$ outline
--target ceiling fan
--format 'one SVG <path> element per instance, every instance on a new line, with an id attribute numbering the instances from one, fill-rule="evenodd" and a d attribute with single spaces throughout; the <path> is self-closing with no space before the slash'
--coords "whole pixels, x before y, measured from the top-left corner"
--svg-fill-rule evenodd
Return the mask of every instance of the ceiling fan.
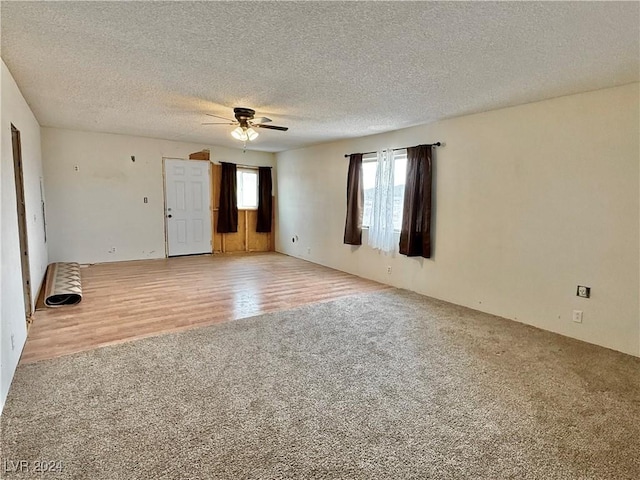
<path id="1" fill-rule="evenodd" d="M 287 131 L 288 127 L 272 125 L 268 125 L 272 120 L 265 117 L 255 117 L 255 110 L 243 107 L 236 107 L 234 110 L 235 121 L 227 118 L 212 114 L 206 115 L 225 120 L 227 122 L 209 122 L 201 124 L 203 125 L 238 125 L 230 134 L 235 138 L 245 142 L 254 140 L 258 137 L 258 133 L 253 128 L 263 128 L 282 131 Z"/>

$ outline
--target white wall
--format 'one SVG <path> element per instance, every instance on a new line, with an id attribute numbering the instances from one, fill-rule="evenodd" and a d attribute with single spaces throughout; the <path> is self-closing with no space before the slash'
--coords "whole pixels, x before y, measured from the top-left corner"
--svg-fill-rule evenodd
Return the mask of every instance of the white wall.
<path id="1" fill-rule="evenodd" d="M 1 252 L 0 299 L 0 412 L 4 404 L 11 381 L 26 339 L 26 321 L 22 289 L 21 260 L 18 228 L 16 194 L 14 175 L 11 129 L 11 123 L 20 131 L 21 137 L 28 243 L 30 266 L 32 298 L 34 306 L 48 263 L 41 204 L 40 181 L 42 173 L 40 127 L 4 62 L 1 64 L 1 160 L 0 164 L 1 178 L 0 196 L 1 200 L 0 213 L 1 226 L 0 247 Z"/>
<path id="2" fill-rule="evenodd" d="M 50 262 L 75 261 L 82 263 L 92 263 L 165 257 L 162 157 L 188 158 L 189 154 L 207 148 L 211 150 L 211 160 L 216 163 L 222 161 L 250 165 L 276 166 L 273 153 L 257 152 L 178 142 L 139 137 L 50 128 L 42 128 L 42 144 L 46 191 Z M 116 253 L 107 253 L 112 246 L 116 246 Z M 148 197 L 148 204 L 143 203 L 144 197 Z M 135 155 L 135 163 L 130 159 Z"/>
<path id="3" fill-rule="evenodd" d="M 384 134 L 321 145 L 277 154 L 279 195 L 277 250 L 345 271 L 635 355 L 640 355 L 639 280 L 640 158 L 639 135 L 639 83 L 443 121 Z M 347 153 L 436 142 L 447 143 L 436 151 L 435 172 L 434 256 L 431 260 L 382 255 L 365 246 L 355 248 L 342 244 L 346 202 Z M 592 286 L 591 299 L 578 298 L 575 294 L 577 284 Z M 582 325 L 570 321 L 573 309 L 585 311 Z M 295 234 L 301 239 L 297 244 L 290 241 Z"/>

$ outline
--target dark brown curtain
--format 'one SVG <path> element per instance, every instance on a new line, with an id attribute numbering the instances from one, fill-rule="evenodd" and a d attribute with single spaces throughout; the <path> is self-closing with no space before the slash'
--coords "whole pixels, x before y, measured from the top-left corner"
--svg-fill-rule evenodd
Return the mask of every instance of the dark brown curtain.
<path id="1" fill-rule="evenodd" d="M 421 256 L 425 258 L 431 258 L 431 203 L 432 181 L 432 147 L 428 145 L 421 145 L 407 148 L 406 184 L 405 185 L 403 215 L 400 237 L 399 248 L 400 254 L 411 256 Z"/>
<path id="2" fill-rule="evenodd" d="M 232 233 L 238 231 L 237 189 L 236 164 L 221 162 L 222 169 L 221 176 L 221 183 L 218 214 L 217 229 L 217 233 Z"/>
<path id="3" fill-rule="evenodd" d="M 259 167 L 258 172 L 258 186 L 259 190 L 258 197 L 257 219 L 256 232 L 261 232 L 266 233 L 271 232 L 272 224 L 272 184 L 271 167 Z"/>
<path id="4" fill-rule="evenodd" d="M 352 245 L 362 245 L 362 224 L 364 197 L 362 171 L 362 154 L 351 154 L 350 158 L 347 182 L 347 209 L 344 238 L 344 243 Z"/>

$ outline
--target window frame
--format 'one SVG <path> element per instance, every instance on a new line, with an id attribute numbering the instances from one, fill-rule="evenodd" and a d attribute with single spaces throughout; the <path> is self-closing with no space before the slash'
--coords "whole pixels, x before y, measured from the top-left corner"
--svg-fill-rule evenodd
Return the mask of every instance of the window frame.
<path id="1" fill-rule="evenodd" d="M 363 191 L 364 189 L 364 165 L 372 163 L 376 165 L 376 170 L 377 168 L 378 155 L 376 151 L 375 153 L 364 154 L 362 159 L 363 175 Z M 363 219 L 362 228 L 368 230 L 370 226 L 369 224 L 365 224 L 364 205 L 363 206 Z M 375 189 L 375 171 L 374 173 L 374 191 Z"/>
<path id="2" fill-rule="evenodd" d="M 403 191 L 406 186 L 406 165 L 408 160 L 407 155 L 407 151 L 406 147 L 401 149 L 394 149 L 394 157 L 399 153 L 397 152 L 403 152 L 396 157 L 395 157 L 394 161 L 395 162 L 399 160 L 404 160 L 405 164 L 405 177 L 402 184 L 403 186 Z M 404 190 L 403 193 L 403 201 L 401 202 L 400 209 L 401 214 L 400 219 L 400 226 L 396 229 L 394 226 L 394 233 L 400 233 L 401 229 L 403 212 L 404 196 Z M 394 173 L 394 181 L 395 179 L 395 171 Z"/>
<path id="3" fill-rule="evenodd" d="M 249 167 L 237 167 L 236 170 L 237 194 L 237 200 L 238 210 L 257 210 L 259 201 L 259 188 L 258 169 Z M 244 190 L 244 182 L 242 179 L 242 175 L 245 173 L 250 173 L 255 175 L 256 181 L 256 202 L 255 206 L 247 206 L 242 202 Z"/>
<path id="4" fill-rule="evenodd" d="M 376 169 L 377 171 L 378 152 L 374 152 L 367 154 L 363 155 L 363 169 L 365 163 L 376 163 Z M 406 165 L 407 159 L 407 151 L 406 147 L 401 149 L 394 149 L 394 156 L 398 155 L 394 161 L 400 160 L 404 160 Z M 364 205 L 363 206 L 363 213 L 362 230 L 369 230 L 370 226 L 371 225 L 365 224 Z M 400 234 L 400 228 L 394 228 L 394 234 Z M 402 185 L 406 185 L 406 177 L 402 184 Z M 364 188 L 364 177 L 363 179 L 363 190 Z M 399 223 L 402 224 L 402 217 Z M 405 167 L 405 173 L 406 171 L 406 166 Z M 375 183 L 374 188 L 375 190 Z"/>

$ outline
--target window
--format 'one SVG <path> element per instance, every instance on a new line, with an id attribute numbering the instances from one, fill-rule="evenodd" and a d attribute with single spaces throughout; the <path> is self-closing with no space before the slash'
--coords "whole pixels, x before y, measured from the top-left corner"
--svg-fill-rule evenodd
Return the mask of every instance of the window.
<path id="1" fill-rule="evenodd" d="M 394 196 L 393 219 L 394 230 L 399 231 L 401 228 L 404 203 L 404 194 L 406 179 L 407 153 L 406 149 L 394 151 Z"/>
<path id="2" fill-rule="evenodd" d="M 237 168 L 237 197 L 238 209 L 255 209 L 258 205 L 258 171 L 251 169 L 245 169 Z"/>
<path id="3" fill-rule="evenodd" d="M 407 154 L 406 149 L 394 151 L 394 183 L 393 206 L 393 218 L 394 230 L 400 230 L 402 219 L 405 183 L 406 179 L 406 170 Z M 363 176 L 364 204 L 363 213 L 363 227 L 370 227 L 372 219 L 372 207 L 375 190 L 375 186 L 377 166 L 377 153 L 364 155 L 362 164 Z"/>
<path id="4" fill-rule="evenodd" d="M 363 218 L 363 227 L 369 227 L 371 223 L 372 207 L 374 195 L 377 164 L 377 153 L 372 154 L 367 154 L 363 156 L 362 170 L 363 174 L 363 187 L 364 195 Z"/>

